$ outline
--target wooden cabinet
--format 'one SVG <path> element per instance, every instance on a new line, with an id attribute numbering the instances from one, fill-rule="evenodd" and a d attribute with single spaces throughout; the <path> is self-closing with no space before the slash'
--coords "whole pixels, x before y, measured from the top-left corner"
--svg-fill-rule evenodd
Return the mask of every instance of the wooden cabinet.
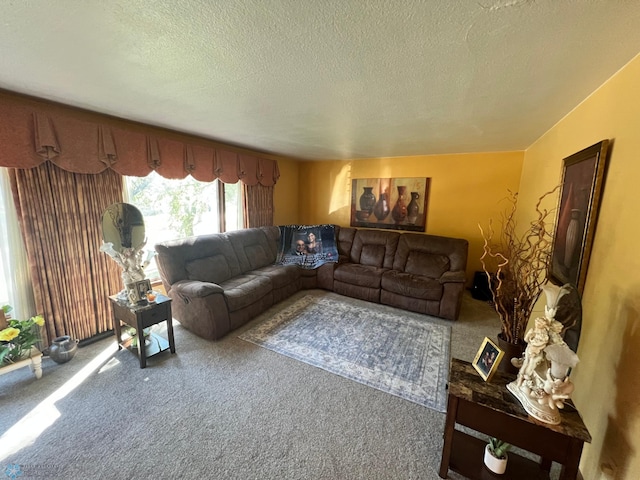
<path id="1" fill-rule="evenodd" d="M 551 462 L 563 464 L 560 479 L 576 479 L 580 458 L 584 442 L 590 442 L 591 438 L 577 410 L 569 403 L 562 413 L 561 425 L 549 425 L 538 421 L 528 415 L 517 400 L 506 388 L 506 384 L 513 380 L 513 376 L 498 372 L 490 383 L 484 382 L 469 363 L 453 358 L 450 372 L 447 414 L 445 425 L 443 450 L 439 474 L 441 478 L 446 478 L 449 468 L 471 479 L 548 479 Z M 455 428 L 458 424 L 490 436 L 496 437 L 539 456 L 541 460 L 537 462 L 510 452 L 505 475 L 495 475 L 483 465 L 483 452 L 486 442 Z"/>

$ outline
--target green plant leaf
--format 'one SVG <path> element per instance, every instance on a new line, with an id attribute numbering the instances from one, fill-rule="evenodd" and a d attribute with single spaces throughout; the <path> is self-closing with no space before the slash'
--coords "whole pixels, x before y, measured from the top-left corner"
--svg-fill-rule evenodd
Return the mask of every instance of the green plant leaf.
<path id="1" fill-rule="evenodd" d="M 489 443 L 489 450 L 493 456 L 499 459 L 505 458 L 507 451 L 511 448 L 510 444 L 494 437 L 491 437 Z"/>

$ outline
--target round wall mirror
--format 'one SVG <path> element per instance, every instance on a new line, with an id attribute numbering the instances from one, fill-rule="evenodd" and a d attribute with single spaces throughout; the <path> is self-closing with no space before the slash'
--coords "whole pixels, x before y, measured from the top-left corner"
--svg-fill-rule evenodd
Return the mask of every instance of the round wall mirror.
<path id="1" fill-rule="evenodd" d="M 106 243 L 112 243 L 115 251 L 122 253 L 123 249 L 127 249 L 131 248 L 136 249 L 141 248 L 144 244 L 146 239 L 144 222 L 142 214 L 135 206 L 125 203 L 114 203 L 107 208 L 102 217 L 102 223 L 103 241 Z"/>

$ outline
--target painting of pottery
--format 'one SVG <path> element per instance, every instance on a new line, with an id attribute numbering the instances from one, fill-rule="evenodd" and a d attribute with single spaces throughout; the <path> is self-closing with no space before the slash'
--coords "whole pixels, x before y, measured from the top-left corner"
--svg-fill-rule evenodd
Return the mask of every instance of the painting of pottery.
<path id="1" fill-rule="evenodd" d="M 351 217 L 350 226 L 357 227 L 379 228 L 422 232 L 426 231 L 428 197 L 429 197 L 430 178 L 416 177 L 412 178 L 353 179 L 351 195 Z"/>

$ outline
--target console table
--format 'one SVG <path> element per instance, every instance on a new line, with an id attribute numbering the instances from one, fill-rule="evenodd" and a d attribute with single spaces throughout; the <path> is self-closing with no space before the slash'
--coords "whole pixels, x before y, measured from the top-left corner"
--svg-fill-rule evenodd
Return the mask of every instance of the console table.
<path id="1" fill-rule="evenodd" d="M 506 384 L 515 379 L 513 375 L 497 372 L 490 383 L 484 382 L 470 363 L 453 358 L 450 373 L 447 412 L 444 434 L 444 443 L 439 474 L 440 478 L 447 478 L 448 470 L 453 470 L 471 479 L 489 479 L 493 478 L 516 479 L 548 479 L 552 461 L 563 465 L 559 479 L 576 479 L 580 458 L 584 442 L 591 442 L 591 437 L 578 411 L 571 405 L 566 405 L 562 413 L 562 422 L 555 426 L 540 422 L 527 414 L 520 404 L 506 388 Z M 510 452 L 505 475 L 495 475 L 483 465 L 483 452 L 486 442 L 455 428 L 456 424 L 465 426 L 471 429 L 502 440 L 539 456 L 543 459 L 539 463 Z"/>
<path id="2" fill-rule="evenodd" d="M 138 354 L 141 368 L 146 368 L 146 359 L 162 351 L 170 349 L 171 353 L 175 353 L 175 344 L 173 331 L 171 307 L 171 299 L 161 294 L 157 294 L 155 302 L 143 306 L 129 305 L 127 299 L 122 299 L 115 295 L 109 297 L 112 309 L 114 332 L 120 349 L 123 345 L 121 330 L 121 321 L 136 329 Z M 158 335 L 152 334 L 153 341 L 149 348 L 145 345 L 144 335 L 142 333 L 145 328 L 155 325 L 166 320 L 168 340 Z"/>

